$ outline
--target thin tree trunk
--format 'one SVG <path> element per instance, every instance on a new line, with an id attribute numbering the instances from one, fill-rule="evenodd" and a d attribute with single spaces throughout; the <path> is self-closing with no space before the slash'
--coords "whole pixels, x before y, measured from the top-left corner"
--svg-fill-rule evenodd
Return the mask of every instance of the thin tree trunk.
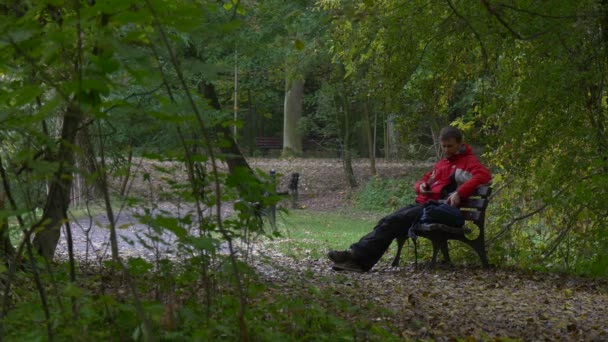
<path id="1" fill-rule="evenodd" d="M 344 133 L 343 158 L 343 166 L 346 178 L 351 189 L 357 187 L 357 184 L 352 165 L 352 157 L 351 140 L 350 119 L 349 115 L 350 111 L 350 106 L 346 105 L 344 113 L 345 115 L 344 129 Z"/>
<path id="2" fill-rule="evenodd" d="M 5 266 L 9 267 L 9 261 L 13 257 L 15 253 L 15 249 L 12 244 L 10 240 L 9 232 L 8 219 L 6 218 L 0 218 L 0 258 Z M 5 191 L 0 191 L 0 210 L 5 210 L 6 195 Z"/>
<path id="3" fill-rule="evenodd" d="M 305 81 L 301 79 L 292 80 L 286 79 L 286 88 L 284 104 L 284 119 L 283 142 L 283 154 L 288 156 L 293 154 L 298 155 L 302 154 L 302 139 L 298 129 L 298 124 L 301 118 L 304 92 L 304 85 Z"/>
<path id="4" fill-rule="evenodd" d="M 232 173 L 239 167 L 243 167 L 247 169 L 252 173 L 254 172 L 249 165 L 233 136 L 229 128 L 223 125 L 216 125 L 214 128 L 216 133 L 222 136 L 224 140 L 228 141 L 228 144 L 218 144 L 221 151 L 229 168 L 230 173 Z M 213 84 L 204 82 L 200 82 L 199 85 L 199 90 L 203 96 L 207 99 L 212 107 L 217 110 L 222 110 Z"/>
<path id="5" fill-rule="evenodd" d="M 126 190 L 129 182 L 131 171 L 132 166 L 133 150 L 133 139 L 131 136 L 129 139 L 128 151 L 127 166 L 121 186 L 120 191 L 120 195 L 124 197 L 126 194 Z"/>
<path id="6" fill-rule="evenodd" d="M 79 126 L 83 119 L 83 115 L 81 111 L 70 106 L 67 110 L 64 117 L 59 150 L 53 161 L 59 164 L 58 169 L 51 181 L 42 217 L 34 230 L 37 232 L 33 240 L 33 245 L 38 252 L 49 261 L 53 258 L 60 236 L 60 229 L 63 223 L 68 218 L 64 216 L 69 206 L 70 200 L 70 192 L 73 180 L 72 175 L 74 160 L 74 153 L 73 146 L 75 142 Z"/>
<path id="7" fill-rule="evenodd" d="M 374 149 L 375 142 L 373 138 L 371 127 L 371 123 L 369 113 L 369 98 L 365 99 L 365 104 L 363 114 L 364 128 L 368 144 L 368 154 L 370 161 L 370 171 L 372 176 L 376 176 L 377 174 Z"/>

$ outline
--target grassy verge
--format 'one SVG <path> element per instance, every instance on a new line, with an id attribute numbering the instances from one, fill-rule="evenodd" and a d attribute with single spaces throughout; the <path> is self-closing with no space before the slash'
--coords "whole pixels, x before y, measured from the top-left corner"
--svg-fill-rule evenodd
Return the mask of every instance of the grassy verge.
<path id="1" fill-rule="evenodd" d="M 354 242 L 358 241 L 360 237 L 372 230 L 377 220 L 376 215 L 359 212 L 322 212 L 294 210 L 280 218 L 277 223 L 279 231 L 283 237 L 274 242 L 279 251 L 297 259 L 308 257 L 317 258 L 323 257 L 329 249 L 346 249 Z"/>
<path id="2" fill-rule="evenodd" d="M 293 210 L 278 219 L 277 225 L 282 238 L 277 239 L 272 243 L 278 251 L 297 260 L 308 258 L 316 259 L 323 258 L 329 250 L 340 250 L 345 249 L 371 231 L 375 225 L 386 213 L 370 212 L 362 211 L 355 208 L 333 212 L 328 212 L 297 210 Z M 478 263 L 478 257 L 471 248 L 459 242 L 450 241 L 450 255 L 454 263 Z M 430 260 L 432 253 L 432 245 L 428 239 L 418 239 L 418 261 L 422 262 Z M 379 262 L 379 265 L 389 265 L 396 254 L 396 243 L 392 243 L 387 251 Z M 413 244 L 408 240 L 403 251 L 401 265 L 414 260 Z"/>

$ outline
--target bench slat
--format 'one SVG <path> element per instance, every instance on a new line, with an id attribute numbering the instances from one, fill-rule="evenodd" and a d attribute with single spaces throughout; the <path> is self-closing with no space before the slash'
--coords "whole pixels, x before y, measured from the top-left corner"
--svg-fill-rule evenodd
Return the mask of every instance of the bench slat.
<path id="1" fill-rule="evenodd" d="M 282 149 L 283 143 L 283 141 L 281 137 L 255 137 L 255 141 L 256 147 L 264 149 Z"/>
<path id="2" fill-rule="evenodd" d="M 487 199 L 479 198 L 470 198 L 461 202 L 460 208 L 472 208 L 481 209 L 485 208 L 487 201 Z"/>
<path id="3" fill-rule="evenodd" d="M 490 187 L 487 185 L 482 185 L 478 187 L 474 193 L 473 196 L 477 195 L 478 196 L 486 197 L 489 195 L 490 191 Z"/>
<path id="4" fill-rule="evenodd" d="M 461 210 L 461 212 L 465 220 L 472 221 L 477 221 L 479 220 L 481 216 L 481 212 L 479 211 L 465 210 Z"/>
<path id="5" fill-rule="evenodd" d="M 415 232 L 420 233 L 439 231 L 444 232 L 460 235 L 463 235 L 471 232 L 471 229 L 454 227 L 441 224 L 434 223 L 430 224 L 421 224 L 417 225 L 414 229 Z"/>

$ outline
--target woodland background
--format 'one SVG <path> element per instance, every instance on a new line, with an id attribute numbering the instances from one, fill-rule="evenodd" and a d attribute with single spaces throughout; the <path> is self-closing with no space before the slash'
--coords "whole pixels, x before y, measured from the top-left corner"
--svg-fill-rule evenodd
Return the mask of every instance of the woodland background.
<path id="1" fill-rule="evenodd" d="M 327 327 L 294 319 L 294 326 L 274 327 L 260 316 L 252 317 L 252 291 L 262 291 L 257 272 L 239 252 L 242 241 L 253 244 L 252 236 L 277 237 L 260 211 L 282 200 L 273 194 L 275 184 L 268 172 L 250 165 L 253 157 L 269 155 L 284 158 L 339 158 L 348 198 L 370 198 L 377 211 L 407 203 L 410 181 L 421 174 L 417 171 L 394 180 L 378 171 L 377 164 L 393 161 L 426 162 L 438 159 L 437 131 L 448 123 L 461 128 L 479 156 L 492 169 L 494 193 L 487 223 L 492 262 L 499 266 L 604 279 L 608 273 L 608 136 L 607 132 L 608 0 L 357 1 L 151 0 L 26 1 L 4 0 L 0 2 L 0 172 L 2 182 L 0 240 L 2 299 L 0 334 L 8 340 L 27 334 L 32 339 L 188 339 L 271 339 L 278 336 L 307 340 L 323 339 Z M 130 258 L 120 253 L 117 218 L 125 209 L 137 214 L 133 217 L 154 231 L 145 237 L 157 243 L 168 233 L 179 251 L 176 258 Z M 83 263 L 73 252 L 72 227 L 75 215 L 107 218 L 109 257 L 96 264 Z M 279 137 L 281 151 L 266 151 L 256 146 L 256 137 Z M 352 164 L 363 160 L 369 164 L 369 178 L 358 177 Z M 162 201 L 186 204 L 185 211 L 166 210 L 156 204 Z M 67 258 L 57 258 L 57 245 L 66 242 Z M 148 193 L 132 191 L 134 182 L 141 182 Z M 152 278 L 158 286 L 155 290 L 144 287 Z M 346 324 L 344 339 L 354 338 Z M 283 311 L 267 306 L 261 312 Z M 142 173 L 142 162 L 153 166 Z"/>

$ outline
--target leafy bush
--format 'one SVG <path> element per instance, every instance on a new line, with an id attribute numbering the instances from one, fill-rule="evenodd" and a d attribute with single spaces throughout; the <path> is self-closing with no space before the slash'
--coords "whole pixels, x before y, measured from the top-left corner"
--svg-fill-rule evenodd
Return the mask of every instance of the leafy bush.
<path id="1" fill-rule="evenodd" d="M 356 205 L 359 209 L 385 212 L 394 210 L 414 202 L 415 194 L 413 190 L 413 186 L 415 179 L 409 177 L 405 179 L 384 179 L 377 177 L 373 177 L 363 186 L 361 191 L 356 195 L 355 199 Z"/>

